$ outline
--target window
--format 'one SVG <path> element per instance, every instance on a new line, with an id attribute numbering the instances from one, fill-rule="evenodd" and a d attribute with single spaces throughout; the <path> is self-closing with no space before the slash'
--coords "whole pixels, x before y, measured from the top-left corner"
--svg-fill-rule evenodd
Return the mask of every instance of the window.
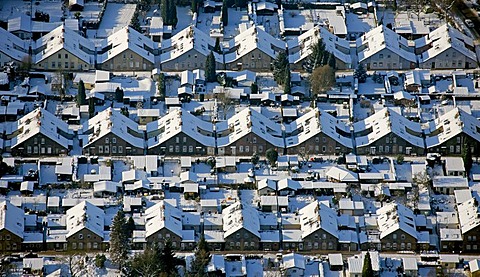
<path id="1" fill-rule="evenodd" d="M 45 144 L 45 138 L 41 138 L 41 144 Z"/>
<path id="2" fill-rule="evenodd" d="M 65 53 L 64 57 L 66 58 L 64 59 L 68 59 L 68 53 Z"/>
<path id="3" fill-rule="evenodd" d="M 383 67 L 383 62 L 379 62 L 379 66 L 382 67 Z"/>
<path id="4" fill-rule="evenodd" d="M 318 143 L 319 143 L 319 137 L 315 137 L 315 142 Z"/>
<path id="5" fill-rule="evenodd" d="M 255 143 L 256 143 L 257 139 L 256 141 L 256 137 L 253 137 L 252 142 Z"/>
<path id="6" fill-rule="evenodd" d="M 404 240 L 405 240 L 405 234 L 401 234 L 401 239 Z"/>
<path id="7" fill-rule="evenodd" d="M 383 151 L 383 146 L 379 146 L 379 152 L 382 153 Z"/>
<path id="8" fill-rule="evenodd" d="M 322 137 L 322 142 L 325 143 L 326 143 L 326 137 Z"/>
<path id="9" fill-rule="evenodd" d="M 109 144 L 107 143 L 109 143 L 109 138 L 107 136 L 105 139 L 105 143 Z"/>
<path id="10" fill-rule="evenodd" d="M 322 152 L 326 152 L 326 146 L 322 146 Z"/>
<path id="11" fill-rule="evenodd" d="M 38 147 L 39 146 L 34 146 L 33 148 L 33 152 L 34 154 L 38 154 L 38 150 L 39 152 Z"/>
<path id="12" fill-rule="evenodd" d="M 123 146 L 118 146 L 118 153 L 122 153 L 123 151 Z"/>
<path id="13" fill-rule="evenodd" d="M 112 153 L 116 153 L 117 151 L 117 147 L 116 146 L 112 146 Z"/>
<path id="14" fill-rule="evenodd" d="M 187 137 L 183 137 L 183 143 L 186 143 L 187 141 Z"/>
<path id="15" fill-rule="evenodd" d="M 397 234 L 393 234 L 392 237 L 393 240 L 396 240 L 397 238 Z"/>
<path id="16" fill-rule="evenodd" d="M 187 152 L 187 146 L 185 145 L 183 145 L 182 150 L 182 152 L 185 152 L 183 153 Z"/>
<path id="17" fill-rule="evenodd" d="M 390 137 L 386 137 L 386 143 L 390 143 Z"/>
<path id="18" fill-rule="evenodd" d="M 77 249 L 77 244 L 76 243 L 72 243 L 72 249 Z"/>
<path id="19" fill-rule="evenodd" d="M 450 147 L 450 153 L 454 153 L 454 147 L 452 144 Z"/>
<path id="20" fill-rule="evenodd" d="M 109 146 L 105 145 L 107 146 L 104 146 L 104 153 L 107 153 L 108 155 L 109 151 Z"/>
<path id="21" fill-rule="evenodd" d="M 255 247 L 255 242 L 251 242 L 250 245 L 251 247 Z"/>
<path id="22" fill-rule="evenodd" d="M 192 153 L 193 151 L 193 146 L 190 145 L 189 148 L 189 152 Z"/>
<path id="23" fill-rule="evenodd" d="M 261 153 L 263 152 L 263 147 L 264 146 L 260 145 L 258 147 L 258 152 Z"/>
<path id="24" fill-rule="evenodd" d="M 27 152 L 28 154 L 32 153 L 32 147 L 31 146 L 27 146 Z"/>
<path id="25" fill-rule="evenodd" d="M 103 153 L 103 146 L 98 146 L 98 151 L 99 153 Z"/>
<path id="26" fill-rule="evenodd" d="M 456 138 L 457 143 L 461 143 L 461 138 L 459 137 Z"/>
<path id="27" fill-rule="evenodd" d="M 239 152 L 242 153 L 243 153 L 244 149 L 243 150 L 243 146 L 239 146 Z"/>
<path id="28" fill-rule="evenodd" d="M 398 148 L 399 153 L 403 153 L 403 146 L 401 145 L 399 145 Z"/>
<path id="29" fill-rule="evenodd" d="M 79 239 L 83 239 L 84 238 L 83 234 L 79 234 L 78 237 Z"/>
<path id="30" fill-rule="evenodd" d="M 61 54 L 58 54 L 58 59 L 61 59 Z"/>
<path id="31" fill-rule="evenodd" d="M 245 241 L 244 243 L 244 247 L 248 247 L 249 244 L 248 241 Z"/>
<path id="32" fill-rule="evenodd" d="M 56 63 L 54 62 L 52 62 L 52 68 L 55 68 Z"/>
<path id="33" fill-rule="evenodd" d="M 385 152 L 388 153 L 390 152 L 390 147 L 389 146 L 385 146 Z"/>
<path id="34" fill-rule="evenodd" d="M 249 150 L 249 146 L 245 146 L 245 152 L 247 152 L 248 154 Z"/>
<path id="35" fill-rule="evenodd" d="M 177 146 L 175 146 L 175 152 L 178 152 L 176 153 L 180 152 L 180 148 L 177 144 Z"/>
<path id="36" fill-rule="evenodd" d="M 180 142 L 179 137 L 176 137 L 176 143 L 179 143 Z"/>
<path id="37" fill-rule="evenodd" d="M 462 146 L 458 145 L 456 147 L 456 153 L 460 153 L 461 151 L 461 147 Z"/>
<path id="38" fill-rule="evenodd" d="M 379 54 L 379 58 L 383 58 L 383 54 Z"/>
<path id="39" fill-rule="evenodd" d="M 65 68 L 68 68 L 69 67 L 69 63 L 67 62 L 65 62 Z"/>
<path id="40" fill-rule="evenodd" d="M 112 139 L 112 143 L 116 143 L 116 138 L 114 136 Z"/>
<path id="41" fill-rule="evenodd" d="M 10 240 L 11 239 L 10 235 L 6 235 L 5 238 L 6 240 Z"/>
<path id="42" fill-rule="evenodd" d="M 174 149 L 172 145 L 170 145 L 169 148 L 169 152 L 173 152 L 173 148 Z"/>

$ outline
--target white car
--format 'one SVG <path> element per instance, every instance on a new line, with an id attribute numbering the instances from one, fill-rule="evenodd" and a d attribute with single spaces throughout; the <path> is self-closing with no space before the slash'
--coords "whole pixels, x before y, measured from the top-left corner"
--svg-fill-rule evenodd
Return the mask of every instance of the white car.
<path id="1" fill-rule="evenodd" d="M 473 20 L 467 19 L 466 18 L 465 23 L 467 26 L 467 27 L 472 28 L 476 27 L 475 26 L 473 22 L 471 21 Z"/>

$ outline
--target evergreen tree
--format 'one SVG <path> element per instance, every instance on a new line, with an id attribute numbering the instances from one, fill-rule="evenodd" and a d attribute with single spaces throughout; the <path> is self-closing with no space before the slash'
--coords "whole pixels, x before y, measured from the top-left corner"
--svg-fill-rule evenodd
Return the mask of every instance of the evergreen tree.
<path id="1" fill-rule="evenodd" d="M 135 255 L 133 259 L 126 265 L 123 272 L 125 276 L 135 277 L 154 276 L 160 276 L 161 272 L 160 262 L 160 252 L 161 250 L 157 244 L 147 246 L 143 253 Z"/>
<path id="2" fill-rule="evenodd" d="M 308 72 L 312 73 L 314 69 L 324 64 L 322 64 L 322 63 L 324 59 L 325 51 L 325 45 L 322 40 L 323 39 L 318 39 L 318 41 L 310 46 L 311 53 L 310 54 L 306 60 L 306 61 L 304 65 L 304 69 Z"/>
<path id="3" fill-rule="evenodd" d="M 354 73 L 354 77 L 356 77 L 357 78 L 359 83 L 365 83 L 367 78 L 367 73 L 365 69 L 361 63 L 360 63 Z"/>
<path id="4" fill-rule="evenodd" d="M 335 55 L 333 53 L 329 53 L 328 65 L 335 70 L 336 68 L 336 62 Z"/>
<path id="5" fill-rule="evenodd" d="M 89 100 L 89 118 L 90 118 L 94 117 L 95 113 L 95 107 L 94 102 L 93 100 L 95 99 L 91 98 Z"/>
<path id="6" fill-rule="evenodd" d="M 123 89 L 122 89 L 119 87 L 117 87 L 115 91 L 115 100 L 118 102 L 123 102 L 124 94 Z"/>
<path id="7" fill-rule="evenodd" d="M 127 227 L 124 213 L 121 208 L 117 213 L 113 220 L 111 228 L 110 241 L 110 255 L 112 262 L 121 266 L 122 266 L 128 253 L 129 247 L 129 240 Z"/>
<path id="8" fill-rule="evenodd" d="M 160 271 L 167 274 L 167 276 L 174 276 L 177 274 L 176 269 L 176 265 L 178 265 L 178 260 L 174 255 L 172 244 L 170 240 L 166 240 L 163 248 L 160 253 L 158 262 L 159 260 Z"/>
<path id="9" fill-rule="evenodd" d="M 170 7 L 171 24 L 174 27 L 172 28 L 176 28 L 178 22 L 177 11 L 176 7 L 175 0 L 170 0 L 169 9 Z"/>
<path id="10" fill-rule="evenodd" d="M 290 94 L 291 92 L 291 74 L 288 66 L 287 65 L 285 72 L 284 90 L 285 95 L 286 94 Z"/>
<path id="11" fill-rule="evenodd" d="M 266 154 L 266 157 L 269 162 L 271 166 L 274 166 L 278 158 L 278 153 L 275 149 L 271 148 L 267 150 L 265 154 Z"/>
<path id="12" fill-rule="evenodd" d="M 214 55 L 212 51 L 211 51 L 209 55 L 207 57 L 205 67 L 205 78 L 207 82 L 215 82 L 217 78 L 216 77 L 216 64 Z"/>
<path id="13" fill-rule="evenodd" d="M 223 3 L 221 11 L 221 16 L 222 22 L 224 27 L 228 25 L 228 11 L 227 4 L 226 0 L 223 0 Z"/>
<path id="14" fill-rule="evenodd" d="M 235 0 L 235 6 L 241 8 L 243 8 L 247 7 L 247 3 L 249 3 L 245 0 Z"/>
<path id="15" fill-rule="evenodd" d="M 77 103 L 79 106 L 87 104 L 86 103 L 86 97 L 85 88 L 83 80 L 80 80 L 78 84 L 77 102 Z"/>
<path id="16" fill-rule="evenodd" d="M 133 219 L 133 217 L 129 217 L 129 218 L 126 223 L 126 228 L 128 237 L 132 237 L 133 236 L 133 232 L 135 229 L 135 223 Z"/>
<path id="17" fill-rule="evenodd" d="M 258 92 L 258 86 L 256 82 L 253 82 L 251 85 L 251 94 L 257 94 Z"/>
<path id="18" fill-rule="evenodd" d="M 463 144 L 462 151 L 462 156 L 464 163 L 465 168 L 467 175 L 468 176 L 472 167 L 473 163 L 471 148 L 471 146 L 469 142 L 467 141 Z"/>
<path id="19" fill-rule="evenodd" d="M 161 74 L 158 77 L 158 82 L 157 84 L 159 93 L 159 97 L 161 101 L 163 101 L 165 100 L 166 92 L 166 88 L 165 75 L 163 73 L 159 73 Z"/>
<path id="20" fill-rule="evenodd" d="M 274 61 L 273 66 L 273 72 L 275 81 L 280 85 L 283 85 L 285 81 L 285 74 L 288 69 L 289 64 L 287 56 L 284 52 L 280 52 Z"/>
<path id="21" fill-rule="evenodd" d="M 215 42 L 214 51 L 217 53 L 221 53 L 220 41 L 218 37 L 217 37 Z"/>
<path id="22" fill-rule="evenodd" d="M 198 11 L 198 5 L 197 0 L 192 0 L 191 5 L 192 14 L 193 13 L 197 13 Z"/>
<path id="23" fill-rule="evenodd" d="M 208 264 L 210 260 L 210 253 L 206 242 L 203 235 L 202 235 L 196 249 L 195 254 L 194 260 L 191 267 L 190 272 L 192 276 L 200 277 L 207 276 L 209 275 L 205 272 L 205 269 Z"/>
<path id="24" fill-rule="evenodd" d="M 374 276 L 372 267 L 370 255 L 368 251 L 367 251 L 364 258 L 364 262 L 362 272 L 362 277 L 370 277 Z"/>
<path id="25" fill-rule="evenodd" d="M 165 25 L 170 25 L 170 21 L 169 13 L 170 9 L 169 8 L 170 0 L 161 0 L 160 5 L 161 12 L 161 16 Z"/>

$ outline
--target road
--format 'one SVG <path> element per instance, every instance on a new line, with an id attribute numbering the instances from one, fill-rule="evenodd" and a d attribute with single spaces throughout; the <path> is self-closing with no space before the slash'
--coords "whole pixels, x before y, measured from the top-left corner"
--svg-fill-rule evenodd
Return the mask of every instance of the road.
<path id="1" fill-rule="evenodd" d="M 478 45 L 480 42 L 480 16 L 479 18 L 478 13 L 474 8 L 473 10 L 471 2 L 467 2 L 466 0 L 457 0 L 453 6 L 452 7 L 451 12 L 460 18 L 462 22 L 458 22 L 461 24 L 470 31 L 477 43 Z M 469 19 L 473 22 L 474 26 L 473 28 L 468 28 L 465 24 L 465 19 Z"/>

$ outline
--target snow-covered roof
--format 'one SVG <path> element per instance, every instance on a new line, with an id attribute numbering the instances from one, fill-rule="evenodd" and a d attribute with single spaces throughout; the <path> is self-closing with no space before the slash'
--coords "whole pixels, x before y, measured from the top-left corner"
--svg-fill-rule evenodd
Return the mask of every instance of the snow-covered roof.
<path id="1" fill-rule="evenodd" d="M 324 174 L 328 177 L 332 179 L 336 180 L 340 182 L 358 182 L 358 174 L 341 167 L 335 166 L 333 166 L 329 168 L 329 170 Z"/>
<path id="2" fill-rule="evenodd" d="M 107 192 L 116 193 L 119 187 L 121 187 L 120 183 L 111 181 L 100 181 L 94 183 L 94 192 Z"/>
<path id="3" fill-rule="evenodd" d="M 267 178 L 260 180 L 257 184 L 257 189 L 260 190 L 265 188 L 269 188 L 275 191 L 276 189 L 276 181 L 268 178 Z"/>
<path id="4" fill-rule="evenodd" d="M 425 139 L 427 148 L 438 146 L 456 136 L 462 133 L 466 134 L 476 141 L 480 142 L 480 121 L 470 114 L 464 111 L 462 108 L 456 107 L 433 121 L 429 122 L 425 131 Z"/>
<path id="5" fill-rule="evenodd" d="M 457 206 L 461 230 L 463 235 L 464 234 L 469 231 L 480 226 L 480 216 L 479 218 L 480 210 L 478 202 L 475 198 L 472 198 L 467 201 L 462 203 Z"/>
<path id="6" fill-rule="evenodd" d="M 104 53 L 97 56 L 97 63 L 103 63 L 119 55 L 128 49 L 139 55 L 146 60 L 151 61 L 149 62 L 154 63 L 155 59 L 153 53 L 152 54 L 153 49 L 157 48 L 156 43 L 149 38 L 143 35 L 129 26 L 125 26 L 119 30 L 109 36 L 103 41 L 102 45 L 102 49 L 110 49 Z"/>
<path id="7" fill-rule="evenodd" d="M 11 124 L 12 131 L 20 130 L 19 131 L 18 135 L 12 138 L 11 143 L 11 147 L 14 147 L 22 143 L 32 137 L 40 133 L 46 137 L 50 138 L 65 148 L 72 144 L 72 141 L 66 138 L 62 135 L 60 135 L 59 131 L 66 134 L 72 134 L 68 127 L 68 124 L 64 122 L 46 110 L 38 108 L 19 119 L 19 120 Z"/>
<path id="8" fill-rule="evenodd" d="M 416 57 L 414 53 L 408 50 L 408 41 L 404 38 L 390 29 L 382 25 L 376 27 L 357 39 L 356 42 L 357 48 L 364 48 L 363 50 L 358 52 L 358 58 L 359 62 L 361 62 L 368 58 L 385 49 L 390 51 L 411 62 L 416 62 Z"/>
<path id="9" fill-rule="evenodd" d="M 274 37 L 265 31 L 262 27 L 258 26 L 253 26 L 248 29 L 244 31 L 239 34 L 233 39 L 229 41 L 229 48 L 231 52 L 225 54 L 225 63 L 230 63 L 236 61 L 245 55 L 249 54 L 253 50 L 257 49 L 274 59 L 280 51 L 285 51 L 286 47 L 285 42 Z"/>
<path id="10" fill-rule="evenodd" d="M 162 63 L 170 61 L 175 59 L 193 49 L 197 51 L 204 56 L 208 56 L 213 49 L 215 45 L 215 41 L 208 35 L 203 32 L 199 29 L 192 25 L 182 30 L 172 37 L 162 42 L 162 53 L 160 59 Z M 224 62 L 220 54 L 213 52 L 215 59 L 218 63 Z"/>
<path id="11" fill-rule="evenodd" d="M 313 28 L 308 30 L 308 31 L 293 39 L 288 41 L 287 43 L 289 51 L 289 63 L 296 63 L 300 61 L 309 56 L 312 52 L 312 47 L 317 41 L 321 38 L 325 46 L 325 50 L 331 53 L 333 53 L 336 58 L 347 64 L 351 64 L 352 60 L 350 54 L 349 55 L 350 47 L 349 43 L 347 40 L 340 38 L 323 27 L 317 26 Z"/>
<path id="12" fill-rule="evenodd" d="M 182 238 L 182 212 L 167 201 L 161 201 L 156 204 L 145 211 L 145 223 L 146 237 L 153 235 L 164 228 L 177 235 Z"/>
<path id="13" fill-rule="evenodd" d="M 282 259 L 283 263 L 283 268 L 285 269 L 296 268 L 305 269 L 305 257 L 302 255 L 295 253 L 291 253 L 289 254 L 283 255 Z"/>
<path id="14" fill-rule="evenodd" d="M 333 236 L 338 238 L 338 226 L 337 219 L 335 211 L 324 204 L 316 200 L 303 208 L 299 212 L 300 221 L 302 233 L 302 238 L 306 238 L 306 237 L 320 229 L 322 229 Z"/>
<path id="15" fill-rule="evenodd" d="M 277 182 L 278 191 L 280 191 L 286 189 L 290 189 L 295 191 L 299 189 L 301 189 L 302 186 L 301 186 L 300 182 L 289 178 L 283 178 Z"/>
<path id="16" fill-rule="evenodd" d="M 85 228 L 89 230 L 97 235 L 102 238 L 104 237 L 105 214 L 103 210 L 95 206 L 91 203 L 87 201 L 83 201 L 66 211 L 66 228 L 68 231 L 67 238 L 75 234 L 79 231 Z"/>
<path id="17" fill-rule="evenodd" d="M 410 235 L 417 240 L 417 234 L 415 220 L 415 216 L 412 210 L 400 204 L 389 204 L 377 210 L 376 214 L 378 215 L 377 220 L 378 228 L 380 232 L 380 237 L 381 239 L 390 234 L 398 230 L 401 230 Z"/>
<path id="18" fill-rule="evenodd" d="M 474 259 L 469 262 L 470 271 L 473 273 L 479 272 L 480 270 L 480 259 Z"/>
<path id="19" fill-rule="evenodd" d="M 23 13 L 19 16 L 8 20 L 8 25 L 7 30 L 10 32 L 16 32 L 21 31 L 30 33 L 35 32 L 43 33 L 51 31 L 63 23 L 59 22 L 54 22 L 32 21 L 31 17 Z"/>
<path id="20" fill-rule="evenodd" d="M 396 135 L 415 146 L 423 148 L 424 146 L 424 142 L 422 136 L 422 129 L 420 124 L 409 120 L 396 112 L 390 108 L 384 108 L 364 120 L 354 123 L 354 127 L 355 133 L 369 131 L 367 135 L 362 136 L 358 136 L 355 138 L 357 147 L 367 146 L 381 138 L 391 133 Z"/>
<path id="21" fill-rule="evenodd" d="M 286 137 L 286 146 L 289 147 L 296 146 L 321 133 L 325 134 L 345 147 L 352 148 L 352 139 L 341 134 L 339 132 L 350 134 L 350 128 L 343 122 L 337 119 L 331 115 L 325 112 L 322 112 L 318 107 L 310 111 L 284 127 L 287 134 L 293 134 Z"/>
<path id="22" fill-rule="evenodd" d="M 144 142 L 143 138 L 132 135 L 131 131 L 142 135 L 137 123 L 112 108 L 107 108 L 107 109 L 99 113 L 83 125 L 83 133 L 85 134 L 91 131 L 86 137 L 89 141 L 84 141 L 83 148 L 89 147 L 90 145 L 106 135 L 112 133 L 137 148 L 144 148 Z"/>
<path id="23" fill-rule="evenodd" d="M 217 132 L 223 135 L 217 139 L 218 148 L 228 146 L 240 139 L 251 132 L 273 145 L 273 146 L 283 148 L 285 143 L 283 142 L 281 126 L 260 113 L 249 107 L 244 109 L 225 121 L 217 123 Z"/>
<path id="24" fill-rule="evenodd" d="M 12 233 L 21 238 L 23 238 L 24 232 L 24 212 L 21 208 L 16 207 L 8 201 L 2 201 L 0 204 L 0 230 L 7 230 Z"/>
<path id="25" fill-rule="evenodd" d="M 63 49 L 88 64 L 94 64 L 94 58 L 95 44 L 90 40 L 83 37 L 74 31 L 62 25 L 35 41 L 34 51 L 39 51 L 34 57 L 33 62 L 38 63 L 51 56 Z"/>
<path id="26" fill-rule="evenodd" d="M 151 148 L 160 145 L 178 134 L 182 133 L 197 141 L 203 145 L 209 147 L 215 147 L 215 141 L 213 135 L 213 124 L 210 122 L 204 121 L 191 114 L 191 113 L 183 109 L 171 109 L 169 113 L 158 120 L 147 124 L 146 128 L 148 135 L 148 148 Z"/>
<path id="27" fill-rule="evenodd" d="M 9 32 L 2 28 L 0 28 L 0 36 L 4 38 L 0 42 L 0 52 L 8 56 L 14 60 L 18 61 L 22 61 L 24 57 L 28 56 L 28 43 L 15 35 Z"/>
<path id="28" fill-rule="evenodd" d="M 248 205 L 244 205 L 240 202 L 237 202 L 222 210 L 223 223 L 224 237 L 226 238 L 243 228 L 251 233 L 260 239 L 259 229 L 260 231 L 260 222 L 259 218 L 258 211 Z"/>
<path id="29" fill-rule="evenodd" d="M 448 49 L 452 48 L 471 60 L 475 61 L 477 60 L 475 52 L 471 49 L 475 48 L 474 44 L 473 39 L 463 34 L 452 26 L 448 24 L 444 24 L 431 32 L 426 36 L 415 40 L 415 48 L 421 48 L 427 45 L 429 46 L 428 50 L 420 54 L 420 62 L 425 62 L 432 58 L 434 58 Z"/>

